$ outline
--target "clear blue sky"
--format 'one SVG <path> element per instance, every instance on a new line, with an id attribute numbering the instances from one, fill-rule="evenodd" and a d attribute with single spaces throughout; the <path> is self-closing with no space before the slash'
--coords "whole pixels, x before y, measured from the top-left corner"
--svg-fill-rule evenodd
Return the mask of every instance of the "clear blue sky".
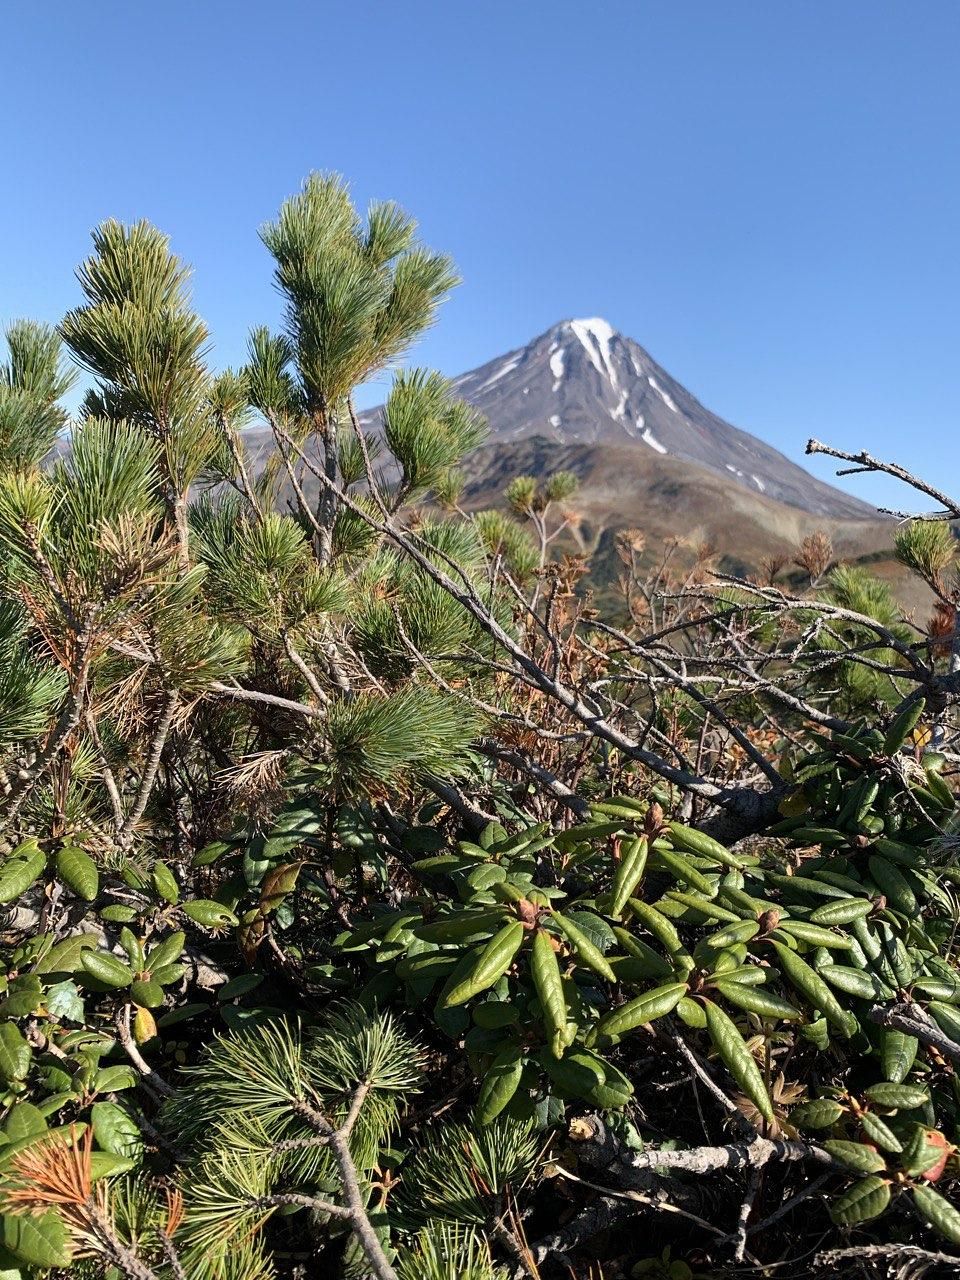
<path id="1" fill-rule="evenodd" d="M 106 216 L 153 219 L 195 267 L 195 298 L 213 333 L 216 364 L 238 363 L 250 325 L 275 321 L 280 309 L 256 230 L 311 169 L 341 171 L 359 199 L 395 198 L 419 218 L 426 241 L 454 254 L 465 281 L 414 358 L 455 374 L 526 340 L 563 317 L 600 315 L 636 339 L 711 408 L 799 459 L 807 435 L 896 457 L 959 493 L 957 356 L 960 343 L 960 4 L 955 0 L 408 0 L 396 4 L 363 0 L 87 0 L 8 5 L 3 24 L 4 183 L 0 207 L 0 319 L 29 315 L 55 321 L 78 297 L 72 269 L 87 252 L 89 229 Z M 866 479 L 846 485 L 879 502 L 905 497 L 898 487 Z"/>

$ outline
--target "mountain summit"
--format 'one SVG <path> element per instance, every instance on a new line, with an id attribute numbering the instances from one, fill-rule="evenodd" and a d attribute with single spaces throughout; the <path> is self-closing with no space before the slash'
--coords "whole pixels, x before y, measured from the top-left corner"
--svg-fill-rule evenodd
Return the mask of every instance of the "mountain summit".
<path id="1" fill-rule="evenodd" d="M 806 512 L 836 519 L 876 519 L 875 509 L 816 478 L 765 443 L 714 415 L 654 360 L 645 349 L 600 318 L 564 320 L 527 344 L 453 380 L 456 393 L 480 410 L 489 420 L 494 443 L 514 443 L 540 436 L 560 446 L 635 446 L 638 451 L 698 464 L 747 489 Z"/>

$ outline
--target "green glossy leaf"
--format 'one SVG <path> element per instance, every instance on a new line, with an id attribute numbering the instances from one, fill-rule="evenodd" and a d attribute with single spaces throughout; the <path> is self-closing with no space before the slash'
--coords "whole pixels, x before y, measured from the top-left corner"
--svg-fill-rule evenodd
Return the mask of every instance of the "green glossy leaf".
<path id="1" fill-rule="evenodd" d="M 155 890 L 163 900 L 170 904 L 176 904 L 179 899 L 179 887 L 175 878 L 167 865 L 161 861 L 157 861 L 151 871 L 151 880 Z"/>
<path id="2" fill-rule="evenodd" d="M 186 938 L 182 931 L 176 931 L 150 950 L 146 958 L 146 963 L 149 970 L 153 971 L 173 963 L 178 960 L 184 949 Z"/>
<path id="3" fill-rule="evenodd" d="M 50 1015 L 61 1020 L 77 1023 L 83 1023 L 85 1016 L 85 1007 L 76 984 L 71 980 L 66 980 L 60 983 L 52 985 L 47 991 L 44 1002 L 47 1010 Z"/>
<path id="4" fill-rule="evenodd" d="M 31 887 L 44 871 L 46 866 L 46 856 L 38 850 L 25 857 L 12 856 L 0 862 L 0 903 L 4 904 L 12 902 L 19 898 Z"/>
<path id="5" fill-rule="evenodd" d="M 817 972 L 832 986 L 846 994 L 865 1000 L 881 1000 L 893 998 L 894 991 L 873 974 L 867 971 L 847 966 L 825 964 L 818 966 Z"/>
<path id="6" fill-rule="evenodd" d="M 886 1168 L 886 1164 L 882 1156 L 870 1146 L 850 1141 L 829 1139 L 823 1142 L 823 1146 L 838 1164 L 856 1173 L 869 1174 L 880 1172 Z"/>
<path id="7" fill-rule="evenodd" d="M 0 1028 L 0 1077 L 8 1083 L 23 1080 L 28 1073 L 31 1061 L 31 1049 L 24 1036 L 12 1023 L 1 1023 Z"/>
<path id="8" fill-rule="evenodd" d="M 786 919 L 779 923 L 780 930 L 811 946 L 822 947 L 832 950 L 850 950 L 853 944 L 852 939 L 848 936 L 806 921 Z"/>
<path id="9" fill-rule="evenodd" d="M 2 1243 L 5 1249 L 27 1265 L 43 1268 L 67 1268 L 71 1261 L 71 1252 L 66 1228 L 56 1212 L 49 1211 L 41 1215 L 21 1215 L 5 1214 L 0 1221 L 2 1229 Z"/>
<path id="10" fill-rule="evenodd" d="M 623 847 L 621 860 L 618 865 L 611 891 L 610 915 L 620 917 L 631 895 L 635 892 L 643 877 L 648 857 L 648 840 L 643 836 L 626 842 Z"/>
<path id="11" fill-rule="evenodd" d="M 775 949 L 783 971 L 793 986 L 816 1008 L 822 1012 L 830 1023 L 848 1038 L 852 1033 L 850 1013 L 841 1006 L 826 984 L 814 969 L 782 943 L 773 940 L 772 944 Z"/>
<path id="12" fill-rule="evenodd" d="M 99 888 L 99 873 L 96 863 L 84 850 L 73 846 L 65 846 L 56 853 L 56 869 L 59 876 L 74 892 L 77 896 L 87 901 L 92 901 L 96 898 Z"/>
<path id="13" fill-rule="evenodd" d="M 681 852 L 670 851 L 654 847 L 655 864 L 659 869 L 667 871 L 676 879 L 694 891 L 708 897 L 715 897 L 717 892 L 715 885 L 691 863 L 690 856 Z"/>
<path id="14" fill-rule="evenodd" d="M 110 1102 L 98 1102 L 91 1109 L 91 1122 L 97 1143 L 103 1150 L 138 1162 L 143 1152 L 143 1142 L 138 1126 L 130 1114 L 120 1105 Z"/>
<path id="15" fill-rule="evenodd" d="M 923 1218 L 945 1238 L 955 1244 L 960 1244 L 960 1211 L 943 1196 L 931 1187 L 917 1184 L 912 1187 L 913 1201 Z"/>
<path id="16" fill-rule="evenodd" d="M 162 1028 L 167 1028 L 178 1024 L 205 1013 L 211 1012 L 211 1005 L 200 1002 L 190 1002 L 173 1010 L 157 1019 L 157 1027 Z"/>
<path id="17" fill-rule="evenodd" d="M 37 1136 L 47 1132 L 47 1124 L 42 1112 L 30 1102 L 24 1101 L 15 1104 L 8 1115 L 3 1125 L 3 1133 L 9 1141 L 16 1141 L 24 1138 Z"/>
<path id="18" fill-rule="evenodd" d="M 902 1144 L 886 1123 L 873 1112 L 862 1112 L 859 1118 L 861 1126 L 865 1134 L 870 1141 L 885 1151 L 898 1154 L 903 1151 Z"/>
<path id="19" fill-rule="evenodd" d="M 129 923 L 136 919 L 138 913 L 135 908 L 119 904 L 113 904 L 102 909 L 99 914 L 102 919 L 112 923 Z"/>
<path id="20" fill-rule="evenodd" d="M 241 974 L 225 983 L 217 989 L 217 1000 L 222 1003 L 248 994 L 262 984 L 264 980 L 264 975 L 260 973 Z"/>
<path id="21" fill-rule="evenodd" d="M 865 917 L 873 910 L 874 904 L 870 899 L 862 898 L 849 899 L 829 902 L 813 911 L 809 918 L 812 924 L 827 927 L 840 926 L 850 923 L 856 919 Z"/>
<path id="22" fill-rule="evenodd" d="M 86 934 L 77 934 L 54 945 L 38 962 L 35 967 L 35 972 L 42 975 L 58 973 L 73 974 L 80 968 L 84 951 L 96 949 L 96 937 Z"/>
<path id="23" fill-rule="evenodd" d="M 919 1043 L 916 1038 L 900 1031 L 885 1027 L 881 1033 L 881 1057 L 884 1074 L 889 1082 L 902 1083 L 908 1075 L 916 1059 Z"/>
<path id="24" fill-rule="evenodd" d="M 791 1123 L 804 1132 L 821 1130 L 830 1127 L 836 1123 L 844 1113 L 844 1108 L 835 1099 L 822 1098 L 810 1100 L 795 1107 L 791 1110 L 789 1118 Z"/>
<path id="25" fill-rule="evenodd" d="M 131 1067 L 120 1064 L 116 1064 L 99 1069 L 95 1077 L 94 1084 L 97 1091 L 101 1093 L 116 1092 L 127 1089 L 134 1088 L 139 1082 L 138 1073 Z"/>
<path id="26" fill-rule="evenodd" d="M 633 1085 L 625 1075 L 612 1063 L 605 1063 L 603 1083 L 596 1084 L 585 1096 L 588 1102 L 604 1111 L 617 1110 L 626 1106 L 633 1096 Z"/>
<path id="27" fill-rule="evenodd" d="M 687 983 L 675 983 L 661 986 L 648 991 L 607 1014 L 595 1028 L 598 1037 L 614 1037 L 623 1035 L 669 1013 L 688 992 Z"/>
<path id="28" fill-rule="evenodd" d="M 464 1003 L 494 985 L 510 966 L 524 939 L 524 927 L 518 920 L 505 925 L 483 948 L 478 948 L 473 958 L 473 964 L 442 997 L 441 1003 L 443 1008 L 451 1008 Z"/>
<path id="29" fill-rule="evenodd" d="M 917 1108 L 929 1101 L 930 1095 L 928 1089 L 902 1083 L 882 1082 L 867 1088 L 865 1094 L 869 1101 L 886 1109 L 903 1109 L 908 1110 Z"/>
<path id="30" fill-rule="evenodd" d="M 201 926 L 209 928 L 220 928 L 239 925 L 239 920 L 235 914 L 221 903 L 204 899 L 195 899 L 183 903 L 181 908 L 188 918 Z"/>
<path id="31" fill-rule="evenodd" d="M 925 709 L 926 702 L 925 698 L 921 697 L 913 701 L 896 716 L 889 726 L 883 745 L 884 753 L 889 756 L 896 754 L 919 723 Z"/>
<path id="32" fill-rule="evenodd" d="M 888 1184 L 877 1176 L 869 1176 L 855 1183 L 834 1202 L 831 1208 L 831 1216 L 838 1225 L 849 1226 L 874 1219 L 884 1212 L 890 1202 L 890 1189 Z"/>
<path id="33" fill-rule="evenodd" d="M 767 1121 L 772 1123 L 774 1116 L 772 1104 L 763 1077 L 755 1060 L 732 1019 L 715 1003 L 707 1002 L 705 1006 L 708 1031 L 716 1049 L 730 1073 Z"/>
<path id="34" fill-rule="evenodd" d="M 146 1008 L 158 1008 L 163 1004 L 164 998 L 163 988 L 157 980 L 135 980 L 130 987 L 130 995 L 135 1003 Z"/>
<path id="35" fill-rule="evenodd" d="M 661 912 L 654 907 L 635 898 L 630 898 L 629 905 L 638 922 L 652 934 L 669 953 L 676 954 L 684 950 L 683 944 L 673 923 Z"/>
<path id="36" fill-rule="evenodd" d="M 133 972 L 128 965 L 112 954 L 101 951 L 84 951 L 81 958 L 82 969 L 89 975 L 108 988 L 119 989 L 129 986 L 133 979 Z"/>
<path id="37" fill-rule="evenodd" d="M 547 1074 L 563 1097 L 588 1099 L 596 1087 L 603 1084 L 606 1078 L 606 1065 L 595 1056 L 581 1049 L 572 1049 L 559 1060 L 549 1053 L 540 1054 L 540 1060 Z"/>
<path id="38" fill-rule="evenodd" d="M 555 911 L 552 916 L 553 922 L 570 944 L 579 960 L 600 976 L 611 982 L 616 982 L 616 975 L 601 951 L 582 926 L 582 921 L 576 921 Z"/>
<path id="39" fill-rule="evenodd" d="M 925 1128 L 923 1124 L 916 1123 L 909 1129 L 907 1136 L 903 1138 L 903 1151 L 899 1161 L 901 1168 L 912 1177 L 919 1177 L 943 1162 L 947 1150 L 938 1134 Z M 935 1140 L 929 1141 L 932 1136 Z"/>
<path id="40" fill-rule="evenodd" d="M 520 1020 L 521 1015 L 518 1008 L 506 1001 L 500 1000 L 488 1000 L 473 1007 L 472 1018 L 476 1025 L 482 1029 L 494 1030 L 516 1025 Z"/>
<path id="41" fill-rule="evenodd" d="M 565 1045 L 567 1018 L 566 1003 L 559 966 L 552 940 L 543 930 L 538 929 L 534 934 L 531 946 L 530 967 L 534 984 L 543 1012 L 548 1039 L 555 1057 L 561 1057 Z"/>
<path id="42" fill-rule="evenodd" d="M 703 1005 L 698 1001 L 685 997 L 677 1003 L 675 1011 L 678 1017 L 689 1027 L 700 1030 L 706 1029 L 706 1015 Z"/>
<path id="43" fill-rule="evenodd" d="M 713 986 L 728 1001 L 738 1007 L 764 1018 L 792 1021 L 799 1020 L 803 1017 L 802 1012 L 786 1001 L 760 988 L 733 981 L 716 981 Z"/>
<path id="44" fill-rule="evenodd" d="M 901 870 L 881 855 L 873 855 L 868 860 L 868 866 L 871 877 L 886 898 L 889 905 L 898 911 L 908 916 L 914 916 L 918 910 L 917 898 L 909 882 Z"/>
<path id="45" fill-rule="evenodd" d="M 490 1124 L 510 1102 L 517 1090 L 525 1065 L 522 1048 L 515 1043 L 497 1054 L 487 1071 L 482 1084 L 477 1106 L 477 1119 L 479 1124 L 484 1125 Z"/>
<path id="46" fill-rule="evenodd" d="M 675 848 L 683 850 L 734 869 L 740 869 L 745 865 L 743 861 L 710 836 L 675 822 L 669 822 L 670 839 Z"/>
<path id="47" fill-rule="evenodd" d="M 135 1163 L 132 1159 L 103 1151 L 92 1151 L 91 1156 L 91 1178 L 93 1182 L 102 1178 L 116 1176 L 135 1168 Z"/>

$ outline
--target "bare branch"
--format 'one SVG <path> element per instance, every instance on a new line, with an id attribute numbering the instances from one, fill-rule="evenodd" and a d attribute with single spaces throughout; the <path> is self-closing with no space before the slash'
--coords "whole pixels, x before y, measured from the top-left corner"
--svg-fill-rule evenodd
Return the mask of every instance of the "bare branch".
<path id="1" fill-rule="evenodd" d="M 898 464 L 882 461 L 863 451 L 857 454 L 848 453 L 824 444 L 816 439 L 809 439 L 805 451 L 808 455 L 822 454 L 853 463 L 857 472 L 883 473 L 896 478 L 939 503 L 944 508 L 942 512 L 922 517 L 926 519 L 960 519 L 960 506 L 946 494 L 916 476 Z M 837 471 L 837 475 L 853 473 L 847 470 Z"/>

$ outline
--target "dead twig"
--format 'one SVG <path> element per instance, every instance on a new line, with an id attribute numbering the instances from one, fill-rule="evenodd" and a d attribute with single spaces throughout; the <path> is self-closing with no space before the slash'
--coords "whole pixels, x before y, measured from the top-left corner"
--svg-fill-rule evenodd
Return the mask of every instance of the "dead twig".
<path id="1" fill-rule="evenodd" d="M 960 1062 L 960 1045 L 941 1031 L 920 1006 L 906 1002 L 891 1006 L 873 1005 L 867 1014 L 872 1022 L 901 1031 L 936 1049 L 953 1060 Z"/>

